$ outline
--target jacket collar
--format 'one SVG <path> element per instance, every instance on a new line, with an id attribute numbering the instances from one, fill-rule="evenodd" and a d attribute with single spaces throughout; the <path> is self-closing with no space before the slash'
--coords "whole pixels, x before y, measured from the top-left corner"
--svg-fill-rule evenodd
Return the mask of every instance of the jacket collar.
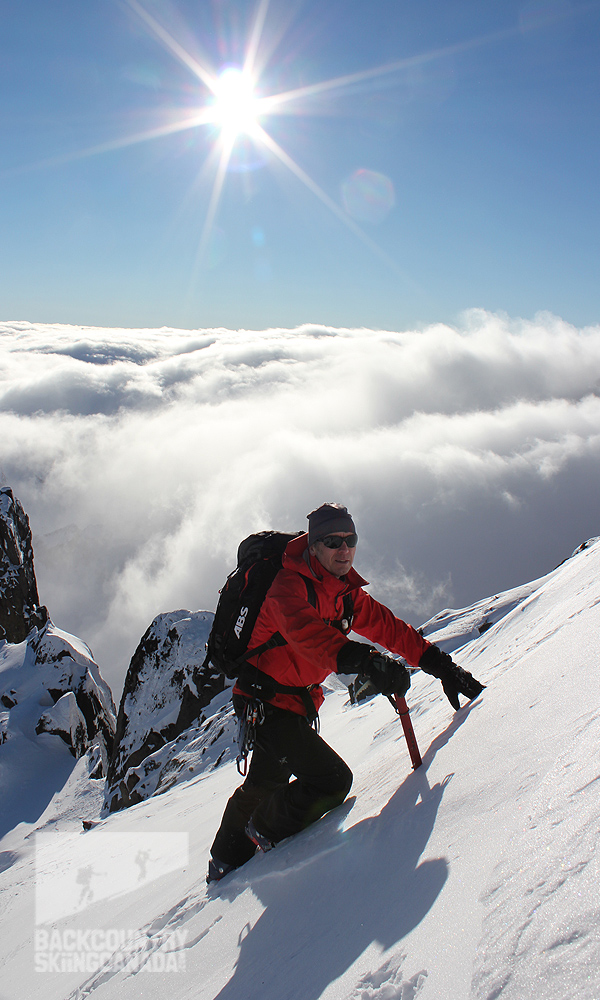
<path id="1" fill-rule="evenodd" d="M 311 555 L 308 549 L 308 533 L 304 533 L 288 543 L 283 556 L 282 564 L 285 569 L 291 569 L 313 579 L 317 579 L 324 584 L 327 589 L 332 588 L 339 592 L 355 590 L 368 584 L 352 567 L 348 574 L 343 578 L 336 577 L 329 573 L 321 564 L 316 557 Z"/>

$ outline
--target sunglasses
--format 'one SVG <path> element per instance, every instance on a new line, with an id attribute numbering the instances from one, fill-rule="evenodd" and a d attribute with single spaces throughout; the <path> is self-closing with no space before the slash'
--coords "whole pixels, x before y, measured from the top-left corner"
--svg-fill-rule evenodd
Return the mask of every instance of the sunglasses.
<path id="1" fill-rule="evenodd" d="M 346 536 L 334 535 L 330 535 L 326 536 L 320 540 L 324 546 L 330 549 L 339 549 L 345 542 L 349 549 L 357 546 L 358 536 L 355 532 Z"/>

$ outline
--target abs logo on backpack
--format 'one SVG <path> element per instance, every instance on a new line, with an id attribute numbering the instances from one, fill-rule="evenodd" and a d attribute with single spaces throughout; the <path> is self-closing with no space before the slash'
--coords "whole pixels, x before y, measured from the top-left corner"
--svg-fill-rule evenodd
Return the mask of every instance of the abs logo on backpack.
<path id="1" fill-rule="evenodd" d="M 303 532 L 287 533 L 271 530 L 250 535 L 240 543 L 238 550 L 237 568 L 229 575 L 220 594 L 208 642 L 204 666 L 211 665 L 230 679 L 238 678 L 246 666 L 246 656 L 257 656 L 274 645 L 286 644 L 280 635 L 276 642 L 273 636 L 254 650 L 248 650 L 248 643 L 267 592 L 282 565 L 282 557 L 287 544 Z"/>
<path id="2" fill-rule="evenodd" d="M 241 635 L 246 619 L 248 612 L 248 607 L 242 607 L 234 627 L 234 632 L 238 639 L 240 639 Z"/>

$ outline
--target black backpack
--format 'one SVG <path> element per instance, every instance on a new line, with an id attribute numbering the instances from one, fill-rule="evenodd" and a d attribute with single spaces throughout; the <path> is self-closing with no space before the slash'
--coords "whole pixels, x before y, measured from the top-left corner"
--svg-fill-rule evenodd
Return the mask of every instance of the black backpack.
<path id="1" fill-rule="evenodd" d="M 204 665 L 211 664 L 229 679 L 237 679 L 239 687 L 249 696 L 269 701 L 276 693 L 296 694 L 301 697 L 310 720 L 315 719 L 316 713 L 308 688 L 283 685 L 247 662 L 248 658 L 275 647 L 287 644 L 285 639 L 278 631 L 259 647 L 247 648 L 259 613 L 267 593 L 282 565 L 282 557 L 288 543 L 304 532 L 287 533 L 270 530 L 250 535 L 240 543 L 237 556 L 237 567 L 228 577 L 220 595 L 207 645 L 207 653 Z M 350 631 L 352 619 L 352 600 L 348 595 L 344 599 L 344 617 L 342 621 L 327 622 L 345 633 Z M 315 608 L 317 603 L 316 593 L 310 578 L 304 577 L 308 601 Z"/>

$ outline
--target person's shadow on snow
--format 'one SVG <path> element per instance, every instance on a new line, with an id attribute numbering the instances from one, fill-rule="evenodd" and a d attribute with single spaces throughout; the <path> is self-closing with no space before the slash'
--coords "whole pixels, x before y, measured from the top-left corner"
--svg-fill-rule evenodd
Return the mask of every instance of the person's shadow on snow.
<path id="1" fill-rule="evenodd" d="M 374 941 L 387 950 L 419 924 L 434 903 L 448 876 L 448 863 L 443 857 L 419 862 L 431 834 L 442 797 L 452 775 L 430 788 L 425 771 L 437 752 L 465 720 L 468 712 L 463 710 L 429 747 L 421 768 L 409 774 L 379 815 L 362 820 L 344 832 L 338 828 L 354 802 L 352 798 L 309 829 L 280 845 L 266 856 L 257 856 L 232 879 L 229 887 L 221 886 L 220 896 L 233 898 L 249 886 L 266 908 L 253 927 L 245 927 L 240 936 L 240 950 L 235 972 L 214 1000 L 260 1000 L 266 995 L 285 1000 L 316 1000 Z"/>

